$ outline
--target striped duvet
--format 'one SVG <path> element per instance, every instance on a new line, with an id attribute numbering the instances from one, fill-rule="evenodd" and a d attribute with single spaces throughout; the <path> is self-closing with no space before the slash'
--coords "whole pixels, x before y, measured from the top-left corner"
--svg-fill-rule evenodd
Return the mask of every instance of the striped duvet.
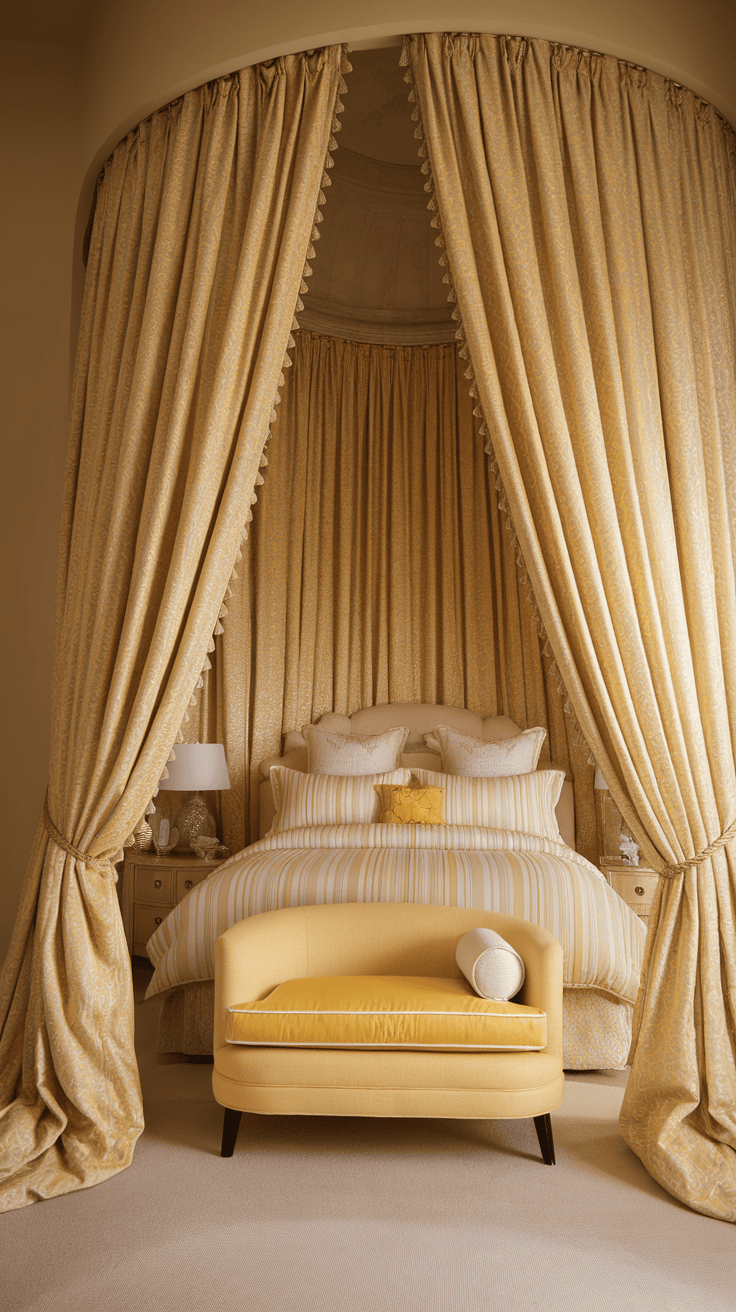
<path id="1" fill-rule="evenodd" d="M 636 999 L 646 928 L 592 865 L 564 844 L 524 833 L 454 825 L 351 824 L 296 828 L 270 834 L 220 865 L 173 910 L 150 939 L 146 949 L 155 968 L 147 998 L 188 983 L 213 979 L 215 939 L 231 925 L 249 915 L 288 906 L 342 902 L 409 902 L 476 907 L 515 915 L 547 927 L 563 945 L 565 986 L 569 988 L 589 988 L 630 1003 Z"/>

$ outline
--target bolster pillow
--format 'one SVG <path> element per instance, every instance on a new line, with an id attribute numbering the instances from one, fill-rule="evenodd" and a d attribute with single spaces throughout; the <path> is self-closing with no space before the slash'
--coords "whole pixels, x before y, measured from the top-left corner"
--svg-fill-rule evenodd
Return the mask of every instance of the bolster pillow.
<path id="1" fill-rule="evenodd" d="M 524 963 L 515 949 L 493 930 L 486 928 L 476 928 L 469 931 L 460 939 L 456 951 L 456 961 L 468 981 L 481 997 L 499 1000 L 509 1000 L 521 989 L 525 976 Z"/>

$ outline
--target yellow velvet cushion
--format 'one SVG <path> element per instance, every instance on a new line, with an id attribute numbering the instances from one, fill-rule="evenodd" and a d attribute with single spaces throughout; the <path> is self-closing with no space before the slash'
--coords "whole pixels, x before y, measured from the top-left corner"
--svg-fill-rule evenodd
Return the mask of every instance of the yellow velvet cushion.
<path id="1" fill-rule="evenodd" d="M 410 823 L 443 824 L 442 805 L 444 790 L 436 786 L 413 786 L 394 784 L 375 784 L 375 789 L 381 800 L 378 823 Z"/>
<path id="2" fill-rule="evenodd" d="M 227 1011 L 226 1042 L 245 1045 L 333 1048 L 385 1048 L 478 1051 L 533 1051 L 546 1047 L 546 1014 L 541 1009 L 505 1001 L 492 1001 L 478 997 L 464 979 L 405 976 L 334 976 L 289 980 L 277 986 L 266 999 L 231 1006 Z"/>

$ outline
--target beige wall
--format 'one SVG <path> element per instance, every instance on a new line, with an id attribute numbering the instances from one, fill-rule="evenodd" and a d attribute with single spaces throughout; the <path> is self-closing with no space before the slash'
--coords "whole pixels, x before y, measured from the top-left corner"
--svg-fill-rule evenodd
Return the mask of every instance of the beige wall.
<path id="1" fill-rule="evenodd" d="M 0 628 L 0 694 L 2 698 L 2 751 L 0 755 L 0 832 L 2 836 L 2 866 L 0 870 L 0 960 L 4 954 L 20 884 L 45 791 L 50 715 L 50 681 L 56 560 L 64 460 L 69 371 L 73 232 L 83 165 L 79 141 L 79 54 L 63 48 L 16 43 L 0 44 L 0 192 L 0 286 L 2 290 L 2 317 L 0 321 L 0 440 L 2 444 L 2 512 L 0 516 Z"/>
<path id="2" fill-rule="evenodd" d="M 0 957 L 4 951 L 46 783 L 53 606 L 70 350 L 81 283 L 80 242 L 98 169 L 118 139 L 144 115 L 184 90 L 232 68 L 278 53 L 333 41 L 376 43 L 405 31 L 455 29 L 515 32 L 584 44 L 640 62 L 681 81 L 710 100 L 736 124 L 735 4 L 714 0 L 514 0 L 369 0 L 206 0 L 101 0 L 94 6 L 85 51 L 49 45 L 4 42 L 0 59 L 3 200 L 0 210 L 0 274 L 4 303 L 0 367 L 2 372 L 3 540 L 0 678 L 3 736 L 0 832 L 3 836 L 0 881 Z M 24 0 L 11 30 L 16 37 L 34 3 Z M 62 41 L 65 26 L 58 22 L 51 39 Z M 39 20 L 28 38 L 38 40 Z M 79 21 L 66 28 L 77 36 Z"/>
<path id="3" fill-rule="evenodd" d="M 89 132 L 86 143 L 90 155 L 104 158 L 123 132 L 163 102 L 208 78 L 271 55 L 337 41 L 373 41 L 388 34 L 445 29 L 513 32 L 583 44 L 639 62 L 682 81 L 707 98 L 736 123 L 736 77 L 734 67 L 736 6 L 725 0 L 580 0 L 436 0 L 282 0 L 141 0 L 103 0 L 93 23 L 88 50 Z"/>

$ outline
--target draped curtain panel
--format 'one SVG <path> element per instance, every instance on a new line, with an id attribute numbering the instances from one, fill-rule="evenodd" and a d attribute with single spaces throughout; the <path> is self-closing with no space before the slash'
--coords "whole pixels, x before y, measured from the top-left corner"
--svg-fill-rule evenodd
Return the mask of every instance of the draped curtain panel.
<path id="1" fill-rule="evenodd" d="M 117 901 L 112 863 L 155 791 L 207 655 L 250 508 L 310 241 L 341 80 L 342 50 L 335 47 L 247 69 L 189 93 L 129 133 L 106 166 L 93 225 L 74 384 L 59 576 L 48 806 L 28 867 L 17 924 L 2 979 L 0 1061 L 2 1168 L 0 1206 L 7 1209 L 97 1183 L 129 1164 L 143 1121 L 133 1046 L 131 971 Z"/>
<path id="2" fill-rule="evenodd" d="M 588 749 L 579 742 L 548 660 L 544 659 L 529 589 L 520 584 L 513 539 L 498 507 L 496 491 L 454 345 L 409 347 L 357 344 L 300 331 L 269 448 L 269 465 L 214 662 L 201 730 L 225 743 L 233 788 L 221 796 L 224 838 L 233 851 L 257 837 L 259 761 L 281 750 L 282 734 L 333 710 L 349 714 L 363 706 L 392 701 L 436 702 L 470 708 L 482 716 L 506 713 L 524 728 L 541 723 L 549 729 L 545 753 L 570 768 L 574 778 L 579 840 L 596 860 L 595 814 Z"/>
<path id="3" fill-rule="evenodd" d="M 702 100 L 658 75 L 598 54 L 520 38 L 439 34 L 409 38 L 404 57 L 414 80 L 430 195 L 474 374 L 474 382 L 539 610 L 582 729 L 625 817 L 653 863 L 662 871 L 636 1018 L 638 1040 L 621 1117 L 622 1134 L 653 1176 L 680 1200 L 713 1217 L 736 1220 L 736 928 L 734 910 L 736 791 L 736 601 L 733 540 L 736 442 L 736 155 L 733 130 Z"/>

